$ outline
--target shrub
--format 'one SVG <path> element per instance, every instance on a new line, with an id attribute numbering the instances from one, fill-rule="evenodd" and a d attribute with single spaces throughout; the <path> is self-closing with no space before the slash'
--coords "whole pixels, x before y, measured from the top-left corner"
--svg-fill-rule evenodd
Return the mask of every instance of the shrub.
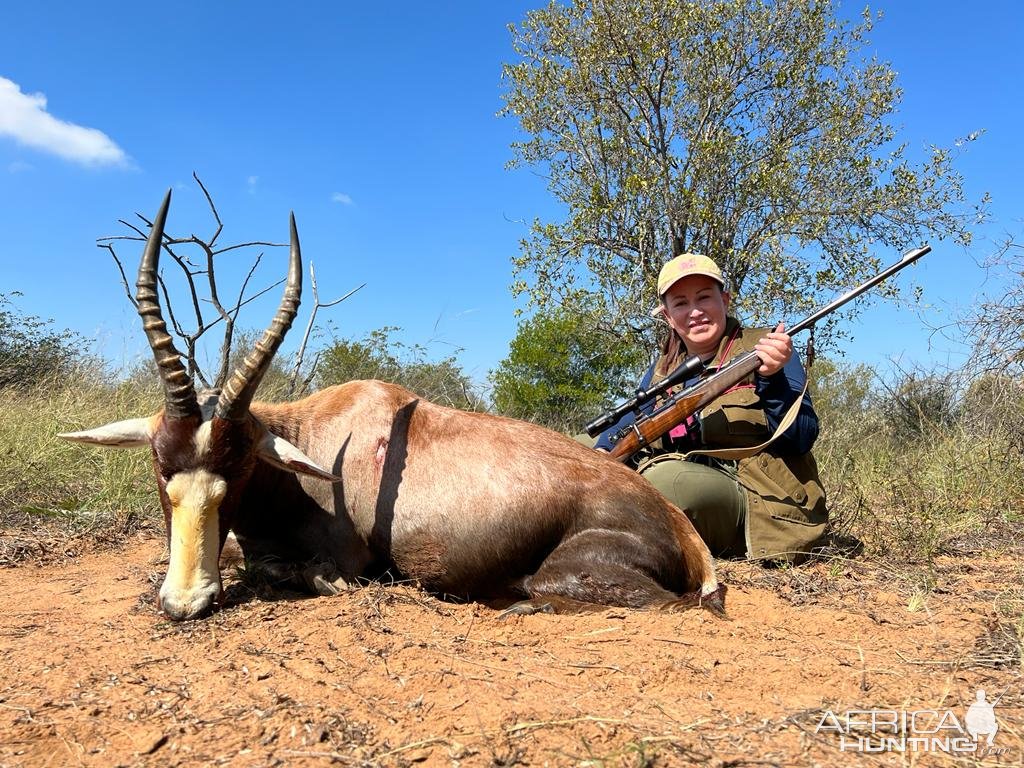
<path id="1" fill-rule="evenodd" d="M 431 401 L 446 406 L 467 410 L 485 410 L 485 403 L 474 391 L 472 383 L 459 364 L 454 354 L 438 360 L 428 360 L 426 347 L 419 345 L 410 346 L 393 338 L 393 334 L 401 329 L 394 327 L 385 327 L 373 331 L 361 340 L 342 339 L 336 341 L 320 353 L 316 368 L 316 379 L 318 386 L 323 387 L 358 379 L 376 379 L 398 384 Z"/>
<path id="2" fill-rule="evenodd" d="M 15 388 L 30 388 L 52 379 L 69 375 L 72 370 L 78 366 L 91 363 L 82 350 L 82 336 L 70 330 L 56 330 L 52 328 L 52 321 L 21 313 L 14 306 L 12 297 L 21 295 L 17 292 L 9 294 L 0 294 L 0 389 Z"/>
<path id="3" fill-rule="evenodd" d="M 596 318 L 582 309 L 563 308 L 539 313 L 520 324 L 507 356 L 491 374 L 494 405 L 499 413 L 530 420 L 561 431 L 575 432 L 605 409 L 624 397 L 636 384 L 647 361 L 647 353 L 638 347 L 601 330 Z"/>
<path id="4" fill-rule="evenodd" d="M 813 372 L 815 402 L 823 426 L 815 451 L 829 498 L 832 530 L 861 538 L 868 553 L 893 562 L 931 564 L 938 555 L 971 547 L 986 534 L 1011 521 L 1024 504 L 1024 459 L 1012 442 L 1021 422 L 1012 421 L 1015 403 L 1024 403 L 1019 387 L 1006 389 L 1006 382 L 978 379 L 968 385 L 966 397 L 959 399 L 953 373 L 909 373 L 893 383 L 881 384 L 875 372 L 863 366 L 846 367 L 826 362 L 825 367 Z"/>
<path id="5" fill-rule="evenodd" d="M 941 432 L 950 428 L 957 423 L 956 390 L 955 375 L 951 373 L 914 373 L 905 374 L 893 387 L 885 386 L 876 400 L 888 429 L 895 440 L 902 442 L 927 439 L 937 430 Z"/>

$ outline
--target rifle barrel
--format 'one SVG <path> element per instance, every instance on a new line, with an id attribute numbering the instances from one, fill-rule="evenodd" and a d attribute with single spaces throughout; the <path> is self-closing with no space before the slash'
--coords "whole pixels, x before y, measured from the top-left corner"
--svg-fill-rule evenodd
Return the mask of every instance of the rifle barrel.
<path id="1" fill-rule="evenodd" d="M 890 266 L 867 281 L 834 300 L 797 324 L 785 330 L 789 335 L 793 335 L 812 326 L 819 320 L 878 284 L 896 272 L 907 266 L 931 251 L 931 246 L 926 244 L 919 248 L 910 251 L 899 261 Z"/>
<path id="2" fill-rule="evenodd" d="M 644 391 L 640 391 L 634 396 L 610 411 L 604 413 L 585 427 L 588 434 L 594 437 L 616 423 L 625 415 L 660 395 L 671 387 L 703 372 L 704 365 L 698 356 L 691 356 L 685 360 L 663 380 Z M 785 330 L 791 336 L 812 326 L 819 320 L 917 260 L 931 251 L 930 245 L 926 244 L 908 252 L 897 262 L 891 265 L 862 284 L 852 289 L 796 324 Z"/>

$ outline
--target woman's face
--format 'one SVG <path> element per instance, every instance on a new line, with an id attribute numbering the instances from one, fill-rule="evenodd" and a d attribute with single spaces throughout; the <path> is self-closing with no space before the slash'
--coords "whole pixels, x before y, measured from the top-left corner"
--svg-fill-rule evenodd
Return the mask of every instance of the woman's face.
<path id="1" fill-rule="evenodd" d="M 665 315 L 670 325 L 682 339 L 689 355 L 705 356 L 717 351 L 721 339 L 725 332 L 726 316 L 730 297 L 713 278 L 702 275 L 692 275 L 681 279 L 671 286 L 663 297 Z"/>

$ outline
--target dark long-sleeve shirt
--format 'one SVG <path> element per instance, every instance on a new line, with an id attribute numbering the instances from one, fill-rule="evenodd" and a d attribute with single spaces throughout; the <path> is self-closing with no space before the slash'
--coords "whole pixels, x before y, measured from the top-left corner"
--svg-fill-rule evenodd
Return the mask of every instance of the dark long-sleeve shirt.
<path id="1" fill-rule="evenodd" d="M 782 370 L 768 377 L 754 374 L 755 391 L 762 403 L 768 427 L 771 433 L 775 432 L 789 407 L 803 388 L 806 380 L 806 373 L 798 356 L 794 353 Z M 819 425 L 809 392 L 805 392 L 797 417 L 792 425 L 774 441 L 770 449 L 772 453 L 781 455 L 806 453 L 811 449 L 819 433 Z M 612 437 L 622 429 L 635 422 L 636 414 L 630 413 L 599 436 L 594 447 L 610 450 L 613 444 Z M 653 362 L 639 382 L 638 389 L 650 388 L 655 366 Z M 650 401 L 639 410 L 647 415 L 653 411 L 654 404 Z M 682 388 L 686 388 L 698 382 L 700 377 L 694 377 L 683 383 Z M 690 443 L 687 450 L 704 447 Z"/>

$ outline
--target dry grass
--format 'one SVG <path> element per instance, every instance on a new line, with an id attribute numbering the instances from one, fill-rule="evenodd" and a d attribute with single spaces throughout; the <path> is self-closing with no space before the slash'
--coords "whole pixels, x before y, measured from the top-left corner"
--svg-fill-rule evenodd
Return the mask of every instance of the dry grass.
<path id="1" fill-rule="evenodd" d="M 61 440 L 56 434 L 96 426 L 133 415 L 141 416 L 155 411 L 160 401 L 158 392 L 127 384 L 68 382 L 23 391 L 0 389 L 0 446 L 4 456 L 0 466 L 0 566 L 30 557 L 47 559 L 74 553 L 80 540 L 115 541 L 157 520 L 158 506 L 155 501 L 149 453 L 144 450 L 121 451 L 98 449 Z"/>
<path id="2" fill-rule="evenodd" d="M 942 427 L 929 423 L 916 439 L 897 438 L 882 409 L 837 401 L 834 393 L 820 398 L 824 431 L 815 449 L 830 496 L 834 533 L 860 543 L 860 550 L 832 546 L 824 553 L 828 566 L 814 571 L 813 581 L 794 586 L 790 597 L 796 602 L 823 590 L 848 587 L 849 577 L 866 578 L 865 569 L 880 573 L 906 594 L 909 607 L 917 606 L 942 582 L 937 563 L 945 555 L 981 556 L 990 553 L 1020 553 L 1024 547 L 1024 458 L 1011 441 L 1020 429 L 999 418 L 1007 409 L 994 407 Z M 27 559 L 51 559 L 73 555 L 92 544 L 118 541 L 142 527 L 161 527 L 147 450 L 105 450 L 61 441 L 57 434 L 156 411 L 162 398 L 150 377 L 133 376 L 119 383 L 103 382 L 93 374 L 24 391 L 0 389 L 0 451 L 0 566 Z M 831 388 L 841 394 L 850 390 L 843 380 Z M 772 579 L 786 575 L 784 569 L 765 572 Z"/>
<path id="3" fill-rule="evenodd" d="M 862 367 L 837 373 L 819 382 L 823 389 L 818 408 L 823 430 L 814 449 L 829 496 L 833 531 L 860 539 L 867 556 L 894 563 L 927 567 L 943 554 L 971 554 L 1017 548 L 1024 534 L 1024 461 L 1019 442 L 1024 435 L 1017 409 L 1001 400 L 972 395 L 979 387 L 962 387 L 967 394 L 957 400 L 946 388 L 948 381 L 928 383 L 935 403 L 920 396 L 920 378 L 874 391 L 869 386 L 873 372 Z"/>

